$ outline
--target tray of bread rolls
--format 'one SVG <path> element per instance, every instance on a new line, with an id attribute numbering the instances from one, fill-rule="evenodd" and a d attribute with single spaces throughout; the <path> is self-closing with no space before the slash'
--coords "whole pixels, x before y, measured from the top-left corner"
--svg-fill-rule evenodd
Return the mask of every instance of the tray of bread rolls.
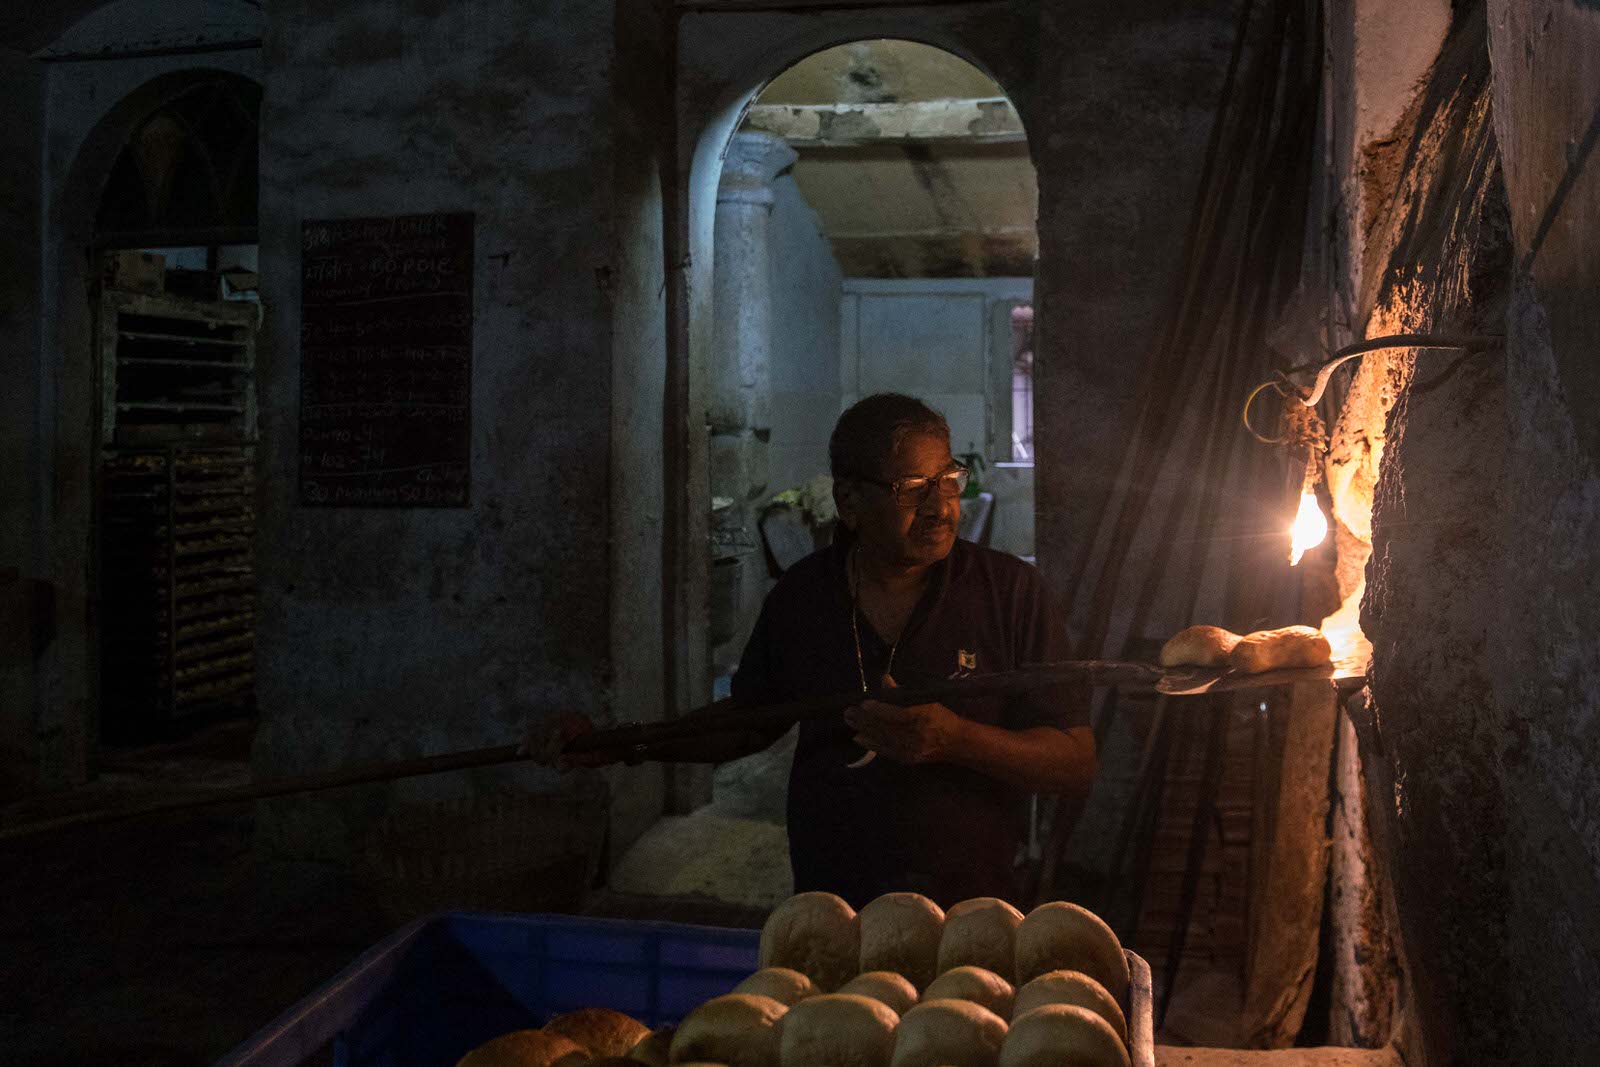
<path id="1" fill-rule="evenodd" d="M 857 910 L 831 893 L 800 893 L 776 907 L 760 931 L 568 916 L 444 913 L 403 927 L 219 1062 L 232 1067 L 571 1067 L 1154 1067 L 1150 971 L 1140 956 L 1123 950 L 1110 928 L 1089 910 L 1062 901 L 1043 904 L 1026 914 L 994 897 L 962 901 L 946 911 L 918 893 L 888 893 Z"/>

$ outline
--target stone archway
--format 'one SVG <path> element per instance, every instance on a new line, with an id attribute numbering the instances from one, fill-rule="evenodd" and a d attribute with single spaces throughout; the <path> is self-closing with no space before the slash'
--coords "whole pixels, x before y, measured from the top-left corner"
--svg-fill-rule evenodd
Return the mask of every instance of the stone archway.
<path id="1" fill-rule="evenodd" d="M 1032 98 L 1031 51 L 1015 46 L 1033 33 L 1032 19 L 1017 11 L 995 12 L 978 24 L 957 12 L 863 11 L 833 12 L 826 20 L 785 12 L 697 12 L 679 17 L 676 189 L 665 205 L 668 252 L 668 344 L 664 408 L 667 497 L 664 510 L 664 690 L 666 707 L 680 711 L 705 701 L 712 693 L 711 661 L 703 619 L 711 594 L 710 565 L 703 548 L 710 538 L 710 455 L 701 422 L 711 406 L 708 387 L 713 344 L 712 292 L 717 194 L 724 156 L 741 114 L 767 82 L 810 54 L 853 40 L 896 38 L 932 45 L 971 63 L 996 81 L 1027 122 Z M 689 810 L 709 797 L 709 774 L 701 768 L 675 768 L 669 803 L 677 810 Z"/>
<path id="2" fill-rule="evenodd" d="M 55 586 L 58 632 L 40 661 L 33 709 L 39 784 L 46 789 L 80 783 L 91 774 L 98 705 L 94 599 L 96 557 L 94 500 L 98 377 L 92 357 L 93 314 L 90 302 L 96 217 L 107 181 L 130 136 L 154 111 L 206 81 L 229 78 L 255 86 L 256 53 L 240 51 L 206 59 L 218 65 L 195 66 L 193 57 L 171 60 L 171 69 L 150 77 L 150 63 L 110 61 L 51 88 L 53 94 L 116 101 L 85 122 L 82 107 L 64 108 L 64 123 L 83 122 L 49 131 L 74 150 L 47 174 L 49 227 L 59 238 L 44 249 L 41 266 L 42 352 L 37 478 L 42 485 L 39 530 L 43 567 Z"/>

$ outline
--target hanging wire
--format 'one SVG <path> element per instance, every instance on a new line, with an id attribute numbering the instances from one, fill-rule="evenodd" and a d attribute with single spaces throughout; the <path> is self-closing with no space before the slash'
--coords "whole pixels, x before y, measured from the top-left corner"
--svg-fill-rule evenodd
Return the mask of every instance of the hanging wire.
<path id="1" fill-rule="evenodd" d="M 1252 426 L 1249 417 L 1252 404 L 1263 391 L 1271 387 L 1283 398 L 1295 398 L 1307 407 L 1314 407 L 1321 399 L 1335 370 L 1346 362 L 1371 352 L 1396 348 L 1428 350 L 1477 351 L 1499 346 L 1505 339 L 1499 335 L 1479 335 L 1449 336 L 1430 334 L 1400 334 L 1384 336 L 1356 342 L 1338 349 L 1330 360 L 1317 364 L 1305 364 L 1282 371 L 1274 372 L 1274 377 L 1254 388 L 1248 395 L 1241 412 L 1241 419 L 1247 431 L 1259 442 L 1271 445 L 1287 443 L 1287 437 L 1265 437 Z M 1295 385 L 1289 376 L 1311 371 L 1316 371 L 1314 383 L 1309 390 Z"/>
<path id="2" fill-rule="evenodd" d="M 1241 420 L 1246 430 L 1259 442 L 1270 445 L 1284 444 L 1289 439 L 1285 436 L 1267 437 L 1258 432 L 1251 424 L 1249 417 L 1251 407 L 1257 396 L 1269 388 L 1273 389 L 1283 398 L 1300 395 L 1298 390 L 1294 388 L 1283 372 L 1277 372 L 1276 377 L 1260 384 L 1253 389 L 1248 396 L 1241 412 Z"/>

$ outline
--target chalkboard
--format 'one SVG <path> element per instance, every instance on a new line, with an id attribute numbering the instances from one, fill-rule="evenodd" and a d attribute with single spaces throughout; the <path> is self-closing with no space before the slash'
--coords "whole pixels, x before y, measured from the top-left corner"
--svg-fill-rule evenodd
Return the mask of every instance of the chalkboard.
<path id="1" fill-rule="evenodd" d="M 303 227 L 299 483 L 301 504 L 326 506 L 459 507 L 468 504 L 470 477 L 470 422 L 474 216 L 463 213 L 304 222 Z"/>

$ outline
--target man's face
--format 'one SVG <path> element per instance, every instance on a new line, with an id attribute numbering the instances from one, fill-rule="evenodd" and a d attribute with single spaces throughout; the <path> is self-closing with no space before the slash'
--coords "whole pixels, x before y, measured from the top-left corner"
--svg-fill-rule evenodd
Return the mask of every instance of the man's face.
<path id="1" fill-rule="evenodd" d="M 949 553 L 955 541 L 960 512 L 959 498 L 942 496 L 936 487 L 931 487 L 917 506 L 897 505 L 892 490 L 875 484 L 853 481 L 839 500 L 842 519 L 856 532 L 862 548 L 885 562 L 900 566 L 922 566 L 940 561 Z M 911 434 L 904 438 L 899 447 L 883 466 L 880 479 L 886 483 L 909 477 L 937 478 L 955 465 L 947 442 L 930 434 Z"/>

